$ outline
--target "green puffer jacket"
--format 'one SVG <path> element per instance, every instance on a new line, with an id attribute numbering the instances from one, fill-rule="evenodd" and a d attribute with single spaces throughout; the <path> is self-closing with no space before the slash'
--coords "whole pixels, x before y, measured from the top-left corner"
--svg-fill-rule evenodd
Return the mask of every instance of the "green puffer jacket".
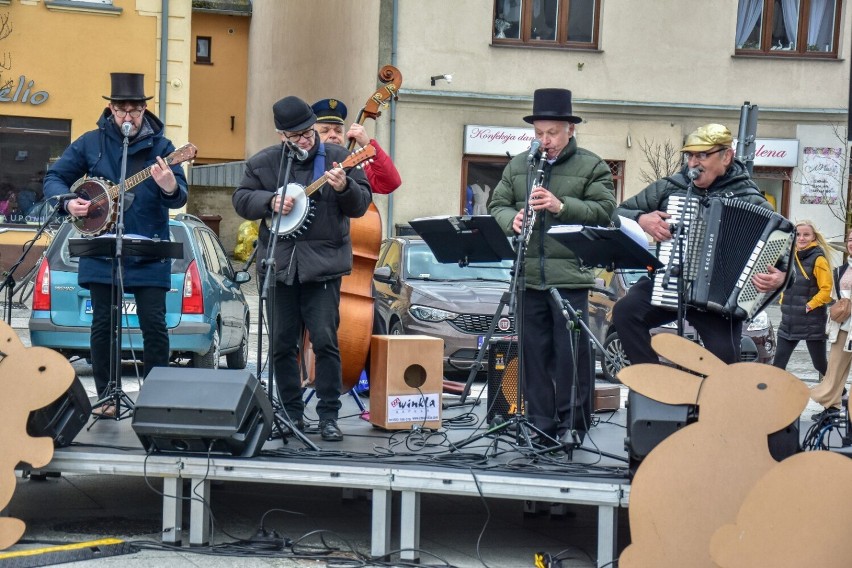
<path id="1" fill-rule="evenodd" d="M 640 215 L 654 211 L 666 211 L 669 197 L 674 194 L 685 195 L 689 182 L 685 175 L 687 169 L 685 165 L 681 171 L 669 177 L 662 178 L 651 184 L 638 194 L 626 200 L 616 209 L 614 217 L 620 216 L 636 220 Z M 745 166 L 740 160 L 734 159 L 725 174 L 716 179 L 708 189 L 694 188 L 693 195 L 698 198 L 707 197 L 734 197 L 742 199 L 750 203 L 773 209 L 751 179 Z"/>
<path id="2" fill-rule="evenodd" d="M 526 255 L 525 269 L 526 287 L 543 290 L 553 287 L 574 289 L 591 287 L 595 283 L 592 270 L 580 266 L 573 252 L 546 233 L 552 226 L 566 224 L 594 226 L 608 226 L 616 205 L 611 172 L 606 162 L 596 155 L 577 146 L 576 140 L 572 137 L 569 143 L 552 164 L 545 164 L 543 185 L 562 201 L 564 206 L 559 215 L 538 211 Z M 494 190 L 489 206 L 489 211 L 507 235 L 513 235 L 512 223 L 515 216 L 524 206 L 528 179 L 527 155 L 521 154 L 512 159 L 503 171 L 502 179 Z"/>

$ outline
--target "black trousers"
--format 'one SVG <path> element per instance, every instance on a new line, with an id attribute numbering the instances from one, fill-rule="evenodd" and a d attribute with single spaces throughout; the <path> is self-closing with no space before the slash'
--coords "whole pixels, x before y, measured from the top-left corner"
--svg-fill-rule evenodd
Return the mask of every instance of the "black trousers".
<path id="1" fill-rule="evenodd" d="M 615 304 L 612 314 L 614 323 L 625 352 L 631 363 L 659 363 L 658 356 L 651 346 L 650 329 L 657 327 L 677 320 L 677 311 L 651 305 L 651 296 L 653 284 L 650 278 L 642 278 L 631 286 L 627 294 Z M 686 318 L 699 334 L 705 348 L 726 363 L 731 364 L 739 360 L 742 325 L 741 320 L 733 320 L 711 312 L 688 308 L 686 312 Z"/>
<path id="2" fill-rule="evenodd" d="M 526 403 L 526 414 L 535 426 L 552 437 L 564 435 L 569 429 L 576 429 L 582 438 L 588 430 L 591 418 L 591 395 L 594 383 L 592 362 L 588 336 L 584 331 L 577 330 L 579 337 L 578 353 L 572 351 L 573 332 L 569 332 L 566 319 L 548 291 L 528 289 L 523 294 L 523 322 L 522 339 L 524 374 L 523 390 Z M 588 322 L 588 289 L 558 289 L 560 296 L 568 300 L 573 308 Z M 571 420 L 571 396 L 576 360 L 577 390 L 572 424 Z"/>
<path id="3" fill-rule="evenodd" d="M 327 281 L 304 283 L 296 282 L 290 285 L 279 282 L 275 285 L 273 302 L 267 303 L 267 312 L 273 324 L 274 360 L 274 375 L 280 400 L 290 420 L 295 421 L 303 418 L 304 406 L 300 371 L 297 357 L 303 326 L 307 329 L 315 356 L 315 372 L 314 387 L 318 400 L 316 409 L 319 419 L 337 419 L 341 404 L 339 400 L 342 388 L 342 369 L 337 334 L 340 320 L 339 309 L 341 277 Z"/>
<path id="4" fill-rule="evenodd" d="M 133 293 L 137 304 L 137 314 L 142 335 L 143 345 L 133 345 L 134 350 L 138 352 L 143 350 L 144 368 L 144 377 L 155 367 L 169 366 L 169 341 L 165 318 L 166 310 L 166 289 L 153 287 L 126 288 L 126 292 Z M 110 359 L 113 348 L 114 329 L 112 319 L 112 287 L 107 284 L 89 284 L 93 315 L 91 330 L 91 353 L 92 367 L 95 384 L 100 397 L 106 395 L 110 379 Z M 127 329 L 126 320 L 122 318 L 122 329 Z"/>
<path id="5" fill-rule="evenodd" d="M 827 354 L 827 339 L 821 339 L 819 340 L 806 340 L 806 344 L 814 367 L 823 377 L 826 373 L 828 365 Z M 793 340 L 777 337 L 777 349 L 773 361 L 773 365 L 785 370 L 793 351 L 798 344 L 800 340 Z"/>

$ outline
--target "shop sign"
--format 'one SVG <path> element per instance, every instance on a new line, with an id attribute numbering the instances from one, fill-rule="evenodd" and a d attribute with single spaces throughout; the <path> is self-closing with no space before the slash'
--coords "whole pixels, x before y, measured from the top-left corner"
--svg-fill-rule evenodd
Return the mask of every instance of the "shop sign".
<path id="1" fill-rule="evenodd" d="M 516 155 L 526 151 L 529 147 L 534 138 L 534 129 L 530 128 L 472 125 L 465 125 L 464 154 L 494 155 Z"/>
<path id="2" fill-rule="evenodd" d="M 795 167 L 798 162 L 798 153 L 799 141 L 796 139 L 756 139 L 755 144 L 755 149 L 754 166 L 782 167 Z M 733 145 L 736 150 L 737 141 L 735 138 Z"/>
<path id="3" fill-rule="evenodd" d="M 21 75 L 17 83 L 6 87 L 0 88 L 0 103 L 19 103 L 24 104 L 39 105 L 46 101 L 49 97 L 48 91 L 33 91 L 34 80 L 27 81 L 25 76 Z"/>

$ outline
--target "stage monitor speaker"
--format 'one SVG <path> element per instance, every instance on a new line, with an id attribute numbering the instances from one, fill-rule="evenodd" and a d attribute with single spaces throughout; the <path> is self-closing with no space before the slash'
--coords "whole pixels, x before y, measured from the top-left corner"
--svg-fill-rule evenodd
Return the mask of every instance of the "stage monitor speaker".
<path id="1" fill-rule="evenodd" d="M 260 452 L 272 429 L 273 411 L 265 390 L 252 373 L 242 370 L 222 370 L 164 367 L 158 367 L 151 370 L 144 382 L 137 398 L 131 425 L 146 451 L 227 454 L 244 457 L 254 457 Z"/>
<path id="2" fill-rule="evenodd" d="M 629 466 L 631 476 L 635 473 L 641 462 L 659 443 L 679 429 L 700 419 L 696 405 L 672 405 L 659 402 L 630 390 L 627 399 L 627 436 L 625 440 L 625 448 L 628 452 Z M 783 429 L 768 436 L 768 444 L 770 453 L 775 460 L 780 461 L 801 451 L 798 418 L 794 423 Z"/>
<path id="3" fill-rule="evenodd" d="M 517 407 L 517 397 L 519 385 L 518 375 L 517 342 L 512 340 L 496 339 L 489 343 L 487 381 L 488 402 L 486 419 L 490 424 L 497 415 L 505 420 L 515 415 Z M 520 412 L 525 411 L 522 402 Z"/>
<path id="4" fill-rule="evenodd" d="M 373 425 L 386 429 L 408 429 L 414 426 L 436 429 L 441 427 L 441 402 L 443 379 L 443 361 L 444 347 L 442 339 L 417 335 L 374 335 L 371 340 L 370 421 Z"/>
<path id="5" fill-rule="evenodd" d="M 64 394 L 50 405 L 30 413 L 27 425 L 28 435 L 52 437 L 55 447 L 67 447 L 87 423 L 92 411 L 92 406 L 84 387 L 76 374 L 72 384 Z"/>

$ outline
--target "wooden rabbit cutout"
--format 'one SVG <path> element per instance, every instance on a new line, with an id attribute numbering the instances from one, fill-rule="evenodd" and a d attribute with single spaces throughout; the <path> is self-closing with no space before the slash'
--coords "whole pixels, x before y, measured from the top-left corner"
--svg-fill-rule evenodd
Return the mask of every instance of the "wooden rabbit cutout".
<path id="1" fill-rule="evenodd" d="M 21 342 L 14 330 L 4 322 L 0 321 L 0 410 L 0 501 L 0 510 L 4 509 L 10 502 L 16 486 L 15 466 L 22 461 L 37 467 L 45 466 L 53 457 L 53 440 L 48 437 L 33 437 L 27 434 L 27 424 L 30 413 L 50 404 L 69 389 L 75 377 L 74 369 L 63 356 L 52 350 L 40 347 L 27 348 Z M 19 519 L 0 517 L 0 550 L 5 549 L 17 542 L 24 533 L 25 523 Z"/>
<path id="2" fill-rule="evenodd" d="M 625 385 L 646 396 L 667 404 L 698 404 L 700 411 L 698 421 L 679 430 L 660 443 L 644 460 L 632 482 L 629 511 L 632 543 L 622 554 L 619 568 L 714 567 L 709 545 L 716 528 L 734 520 L 741 504 L 754 484 L 777 464 L 769 452 L 768 435 L 788 426 L 800 415 L 808 400 L 808 388 L 787 371 L 759 363 L 741 363 L 727 365 L 702 347 L 686 339 L 670 334 L 661 334 L 653 338 L 652 345 L 659 354 L 680 366 L 704 377 L 659 364 L 640 364 L 623 369 L 618 376 Z"/>

